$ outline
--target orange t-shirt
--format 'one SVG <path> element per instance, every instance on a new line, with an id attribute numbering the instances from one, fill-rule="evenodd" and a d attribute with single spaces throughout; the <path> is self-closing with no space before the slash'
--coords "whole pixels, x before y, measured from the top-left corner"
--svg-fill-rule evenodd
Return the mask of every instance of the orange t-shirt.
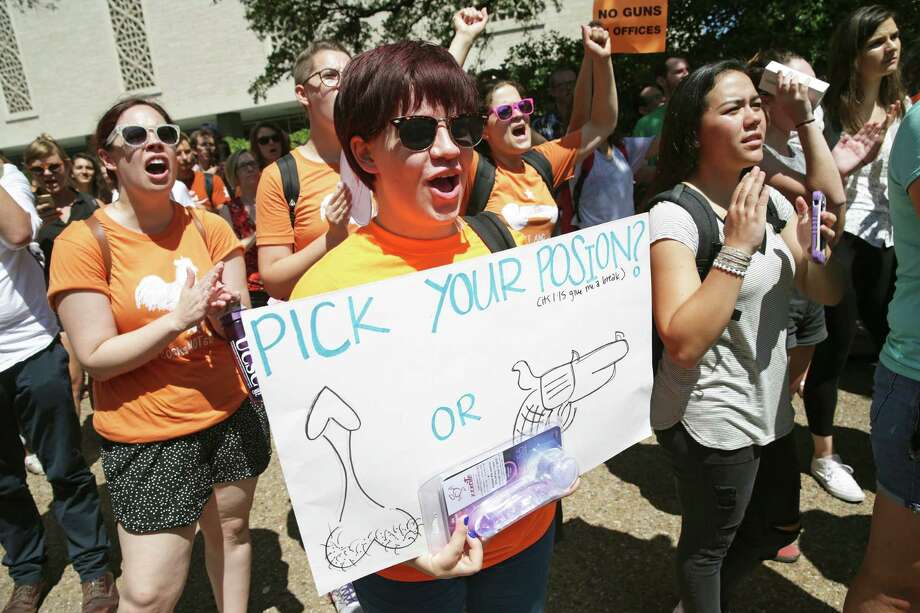
<path id="1" fill-rule="evenodd" d="M 302 298 L 453 263 L 490 254 L 489 249 L 469 226 L 463 223 L 463 231 L 447 238 L 432 240 L 416 240 L 398 236 L 388 232 L 372 220 L 368 226 L 359 229 L 305 273 L 293 290 L 290 299 Z M 484 568 L 497 564 L 524 550 L 542 537 L 552 522 L 555 514 L 555 502 L 534 511 L 488 541 L 484 547 Z M 431 577 L 405 564 L 399 564 L 383 570 L 379 574 L 388 579 L 400 581 L 430 581 Z M 523 236 L 514 232 L 516 242 L 523 242 Z"/>
<path id="2" fill-rule="evenodd" d="M 211 174 L 213 181 L 211 198 L 208 199 L 205 180 L 205 173 L 201 172 L 195 172 L 192 184 L 189 189 L 195 196 L 198 200 L 207 199 L 209 208 L 215 212 L 225 204 L 230 201 L 230 195 L 223 181 L 219 175 Z"/>
<path id="3" fill-rule="evenodd" d="M 173 308 L 189 266 L 199 279 L 217 263 L 242 248 L 228 223 L 217 215 L 202 211 L 196 212 L 205 230 L 206 242 L 190 218 L 191 211 L 175 204 L 173 218 L 166 230 L 154 236 L 128 230 L 99 209 L 94 215 L 104 229 L 111 253 L 111 277 L 108 283 L 99 244 L 85 222 L 71 224 L 56 240 L 50 274 L 49 301 L 56 310 L 59 295 L 69 290 L 97 291 L 109 298 L 118 334 L 131 332 L 161 317 Z M 125 443 L 140 443 L 166 440 L 201 431 L 231 416 L 240 406 L 247 394 L 227 341 L 213 335 L 207 327 L 199 324 L 180 334 L 156 357 L 138 368 L 105 381 L 94 381 L 94 427 L 104 438 Z"/>
<path id="4" fill-rule="evenodd" d="M 529 243 L 550 238 L 558 217 L 558 209 L 553 196 L 538 171 L 527 163 L 523 163 L 523 170 L 512 170 L 497 163 L 493 189 L 484 209 L 501 215 L 510 228 L 521 232 Z M 576 159 L 581 142 L 581 131 L 576 131 L 556 140 L 548 141 L 533 148 L 547 158 L 553 170 L 554 189 L 573 177 Z M 476 153 L 467 175 L 468 185 L 472 186 L 480 156 Z"/>
<path id="5" fill-rule="evenodd" d="M 293 244 L 295 253 L 328 231 L 328 225 L 321 211 L 331 198 L 340 179 L 337 165 L 333 166 L 308 160 L 300 153 L 299 149 L 294 149 L 291 153 L 295 161 L 300 182 L 300 193 L 295 208 L 294 229 L 291 225 L 289 206 L 285 200 L 282 179 L 277 163 L 272 163 L 264 169 L 259 183 L 256 200 L 256 217 L 258 221 L 256 229 L 256 246 L 287 245 Z"/>

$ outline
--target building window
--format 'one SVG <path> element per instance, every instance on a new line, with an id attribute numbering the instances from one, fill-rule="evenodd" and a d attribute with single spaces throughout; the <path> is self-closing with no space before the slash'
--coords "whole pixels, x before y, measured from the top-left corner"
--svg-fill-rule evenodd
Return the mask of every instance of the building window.
<path id="1" fill-rule="evenodd" d="M 128 91 L 152 88 L 155 84 L 151 57 L 148 44 L 141 0 L 108 0 L 110 14 L 124 86 Z"/>
<path id="2" fill-rule="evenodd" d="M 33 109 L 29 93 L 28 85 L 21 61 L 11 19 L 4 0 L 0 0 L 0 79 L 8 113 L 12 114 L 28 112 Z"/>

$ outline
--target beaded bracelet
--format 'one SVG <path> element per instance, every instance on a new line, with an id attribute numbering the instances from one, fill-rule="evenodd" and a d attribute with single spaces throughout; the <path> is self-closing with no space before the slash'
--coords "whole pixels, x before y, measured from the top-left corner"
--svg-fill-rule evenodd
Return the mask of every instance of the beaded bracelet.
<path id="1" fill-rule="evenodd" d="M 717 268 L 725 272 L 741 278 L 744 278 L 751 260 L 751 255 L 740 249 L 724 245 L 713 262 L 713 267 Z"/>

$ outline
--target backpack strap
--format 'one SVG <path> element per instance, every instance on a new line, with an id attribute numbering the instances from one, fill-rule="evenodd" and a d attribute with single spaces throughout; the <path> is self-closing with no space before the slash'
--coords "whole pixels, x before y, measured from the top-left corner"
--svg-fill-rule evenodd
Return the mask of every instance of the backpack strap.
<path id="1" fill-rule="evenodd" d="M 93 215 L 84 220 L 99 245 L 101 255 L 106 273 L 106 277 L 107 285 L 111 280 L 111 269 L 112 265 L 111 256 L 111 252 L 104 229 L 98 219 Z"/>
<path id="2" fill-rule="evenodd" d="M 472 216 L 483 212 L 494 187 L 496 171 L 496 167 L 488 157 L 480 154 L 478 157 L 477 167 L 471 192 L 467 208 L 467 215 Z"/>
<path id="3" fill-rule="evenodd" d="M 502 220 L 494 213 L 487 211 L 483 211 L 476 215 L 465 216 L 464 220 L 476 233 L 489 249 L 492 253 L 516 247 L 517 245 L 510 231 Z"/>
<path id="4" fill-rule="evenodd" d="M 214 182 L 214 178 L 212 174 L 204 172 L 204 179 L 206 195 L 210 206 L 213 207 L 213 199 L 212 201 Z"/>
<path id="5" fill-rule="evenodd" d="M 555 193 L 555 185 L 553 168 L 551 163 L 542 153 L 535 149 L 532 149 L 522 155 L 523 161 L 535 169 L 540 175 L 551 195 Z"/>
<path id="6" fill-rule="evenodd" d="M 196 214 L 193 209 L 188 208 L 190 209 L 186 209 L 189 213 L 196 228 L 196 229 L 207 247 L 207 238 L 203 224 L 203 223 Z"/>
<path id="7" fill-rule="evenodd" d="M 691 216 L 698 231 L 698 244 L 696 260 L 697 270 L 701 280 L 705 279 L 715 258 L 722 246 L 719 236 L 718 225 L 718 219 L 705 197 L 697 191 L 684 184 L 680 183 L 670 190 L 657 195 L 650 201 L 649 210 L 660 202 L 667 201 L 675 203 L 688 212 Z"/>
<path id="8" fill-rule="evenodd" d="M 289 152 L 280 158 L 277 162 L 281 177 L 284 196 L 286 202 L 288 206 L 291 226 L 293 230 L 295 223 L 295 209 L 300 193 L 300 185 L 299 176 L 295 160 L 292 153 Z"/>

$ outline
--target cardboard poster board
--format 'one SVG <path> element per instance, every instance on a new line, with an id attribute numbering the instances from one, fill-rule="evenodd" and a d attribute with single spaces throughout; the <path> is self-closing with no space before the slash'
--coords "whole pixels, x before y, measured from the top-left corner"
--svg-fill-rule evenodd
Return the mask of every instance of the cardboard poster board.
<path id="1" fill-rule="evenodd" d="M 639 215 L 507 251 L 336 292 L 243 312 L 243 321 L 285 479 L 319 593 L 427 552 L 417 488 L 433 475 L 482 452 L 532 431 L 541 420 L 558 419 L 563 425 L 562 443 L 584 473 L 651 434 L 648 405 L 651 391 L 651 306 L 648 215 Z"/>
<path id="2" fill-rule="evenodd" d="M 592 19 L 599 20 L 612 36 L 612 53 L 656 53 L 665 51 L 668 13 L 668 0 L 595 0 L 593 8 Z"/>

